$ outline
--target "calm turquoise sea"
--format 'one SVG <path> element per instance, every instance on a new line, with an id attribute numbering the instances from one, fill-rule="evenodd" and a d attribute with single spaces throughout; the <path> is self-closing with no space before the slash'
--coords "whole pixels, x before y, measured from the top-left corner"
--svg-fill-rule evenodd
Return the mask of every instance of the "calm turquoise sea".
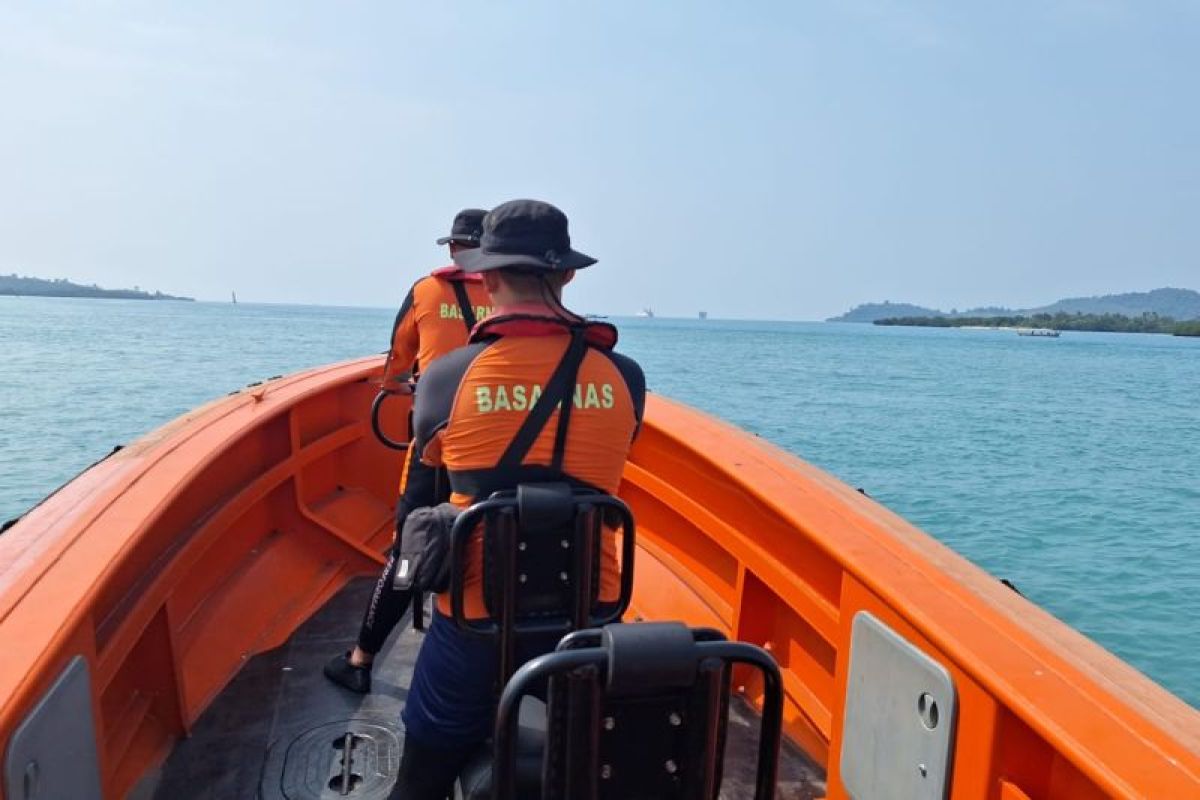
<path id="1" fill-rule="evenodd" d="M 652 390 L 683 400 L 764 436 L 865 491 L 989 571 L 1012 580 L 1027 596 L 1115 652 L 1191 703 L 1200 704 L 1200 340 L 1144 335 L 1066 333 L 1059 340 L 1019 337 L 1010 332 L 882 328 L 865 325 L 621 319 L 621 349 L 641 361 Z M 194 406 L 258 379 L 385 349 L 394 312 L 368 309 L 0 297 L 0 520 L 15 516 L 98 457 Z"/>

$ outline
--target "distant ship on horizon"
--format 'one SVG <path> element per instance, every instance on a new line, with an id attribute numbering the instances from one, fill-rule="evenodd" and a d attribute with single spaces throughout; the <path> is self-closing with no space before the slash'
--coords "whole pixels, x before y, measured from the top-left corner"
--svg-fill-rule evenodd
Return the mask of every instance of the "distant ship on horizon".
<path id="1" fill-rule="evenodd" d="M 649 318 L 654 318 L 655 315 L 652 309 L 648 307 L 644 307 L 637 315 L 638 317 Z"/>

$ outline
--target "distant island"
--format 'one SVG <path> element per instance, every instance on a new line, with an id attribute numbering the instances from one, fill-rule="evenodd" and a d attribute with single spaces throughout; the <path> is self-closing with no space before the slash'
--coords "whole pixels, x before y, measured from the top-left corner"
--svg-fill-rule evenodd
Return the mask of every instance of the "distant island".
<path id="1" fill-rule="evenodd" d="M 999 307 L 988 307 L 948 312 L 906 303 L 871 303 L 860 305 L 846 313 L 828 320 L 835 322 L 873 323 L 879 320 L 905 318 L 947 318 L 956 320 L 966 318 L 1021 318 L 1039 315 L 1115 315 L 1131 318 L 1139 318 L 1148 313 L 1174 321 L 1200 320 L 1200 292 L 1175 288 L 1161 288 L 1151 291 L 1089 297 L 1066 298 L 1046 306 L 1029 309 L 1011 309 Z"/>
<path id="2" fill-rule="evenodd" d="M 1117 314 L 1088 314 L 1059 312 L 1054 314 L 1040 314 L 1009 316 L 925 316 L 884 318 L 873 321 L 875 325 L 890 326 L 1002 328 L 1029 328 L 1068 331 L 1119 332 L 1126 333 L 1161 333 L 1182 336 L 1200 336 L 1200 320 L 1183 322 L 1151 313 L 1146 313 L 1136 317 Z"/>
<path id="3" fill-rule="evenodd" d="M 60 297 L 118 299 L 161 300 L 194 301 L 194 298 L 168 295 L 159 291 L 151 292 L 143 291 L 137 287 L 133 289 L 104 289 L 94 285 L 87 286 L 74 283 L 65 279 L 48 280 L 11 274 L 7 276 L 0 276 L 0 295 L 15 296 Z"/>

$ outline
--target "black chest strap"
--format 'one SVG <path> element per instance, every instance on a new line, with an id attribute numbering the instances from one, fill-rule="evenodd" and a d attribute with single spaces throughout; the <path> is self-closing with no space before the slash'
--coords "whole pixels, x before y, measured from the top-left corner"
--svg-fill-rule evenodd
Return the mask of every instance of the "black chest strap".
<path id="1" fill-rule="evenodd" d="M 518 468 L 547 424 L 555 408 L 561 404 L 556 432 L 551 469 L 561 473 L 565 448 L 567 428 L 574 404 L 574 393 L 579 369 L 588 348 L 582 330 L 575 330 L 564 355 L 552 374 L 542 393 L 496 465 L 496 469 L 507 469 Z"/>
<path id="2" fill-rule="evenodd" d="M 462 318 L 469 334 L 475 326 L 477 321 L 474 310 L 468 295 L 464 282 L 458 280 L 450 281 L 456 296 Z"/>

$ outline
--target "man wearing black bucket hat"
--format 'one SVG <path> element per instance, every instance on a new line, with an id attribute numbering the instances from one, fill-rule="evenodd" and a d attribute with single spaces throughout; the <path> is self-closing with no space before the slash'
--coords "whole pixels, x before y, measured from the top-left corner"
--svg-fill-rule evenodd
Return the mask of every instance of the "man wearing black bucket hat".
<path id="1" fill-rule="evenodd" d="M 409 377 L 425 370 L 440 357 L 466 344 L 471 329 L 490 312 L 491 302 L 480 276 L 453 265 L 437 269 L 416 282 L 408 293 L 393 325 L 391 349 L 384 369 L 383 389 L 392 392 L 409 392 Z M 363 693 L 370 691 L 371 663 L 411 603 L 412 593 L 393 588 L 400 531 L 410 510 L 435 504 L 439 500 L 435 470 L 412 458 L 411 447 L 405 457 L 395 518 L 397 538 L 368 605 L 355 648 L 334 657 L 323 669 L 327 678 L 352 691 Z M 448 245 L 451 257 L 479 246 L 485 210 L 465 208 L 454 217 L 450 235 L 437 239 L 438 245 Z"/>
<path id="2" fill-rule="evenodd" d="M 415 447 L 420 458 L 447 468 L 453 503 L 462 508 L 496 490 L 515 488 L 519 482 L 558 480 L 615 494 L 644 406 L 644 378 L 637 363 L 612 351 L 618 337 L 614 326 L 585 320 L 562 306 L 561 290 L 577 271 L 597 262 L 571 247 L 566 216 L 554 206 L 533 200 L 517 200 L 500 205 L 485 216 L 480 248 L 459 252 L 455 260 L 466 273 L 481 274 L 495 305 L 493 315 L 473 330 L 470 344 L 438 361 L 424 376 L 414 409 Z M 497 659 L 494 643 L 462 634 L 449 619 L 449 600 L 442 594 L 420 651 L 403 713 L 406 730 L 403 756 L 393 798 L 442 800 L 451 792 L 456 777 L 471 752 L 488 737 L 494 712 Z M 574 400 L 555 409 L 540 428 L 525 424 L 551 376 L 566 364 L 575 371 Z M 465 612 L 468 617 L 485 617 L 478 540 L 468 550 Z M 610 541 L 601 554 L 599 601 L 615 600 L 619 592 L 616 556 Z M 555 640 L 527 643 L 518 657 L 525 660 L 553 649 Z M 512 457 L 517 438 L 523 439 L 523 456 Z"/>
<path id="3" fill-rule="evenodd" d="M 384 387 L 394 389 L 412 372 L 425 370 L 434 360 L 466 343 L 467 335 L 476 322 L 486 315 L 490 302 L 479 276 L 464 271 L 454 264 L 436 269 L 429 275 L 417 281 L 409 291 L 393 325 L 391 348 L 384 375 Z M 437 245 L 448 245 L 452 261 L 459 253 L 479 247 L 485 210 L 469 208 L 461 211 L 454 217 L 450 235 L 437 239 Z"/>

